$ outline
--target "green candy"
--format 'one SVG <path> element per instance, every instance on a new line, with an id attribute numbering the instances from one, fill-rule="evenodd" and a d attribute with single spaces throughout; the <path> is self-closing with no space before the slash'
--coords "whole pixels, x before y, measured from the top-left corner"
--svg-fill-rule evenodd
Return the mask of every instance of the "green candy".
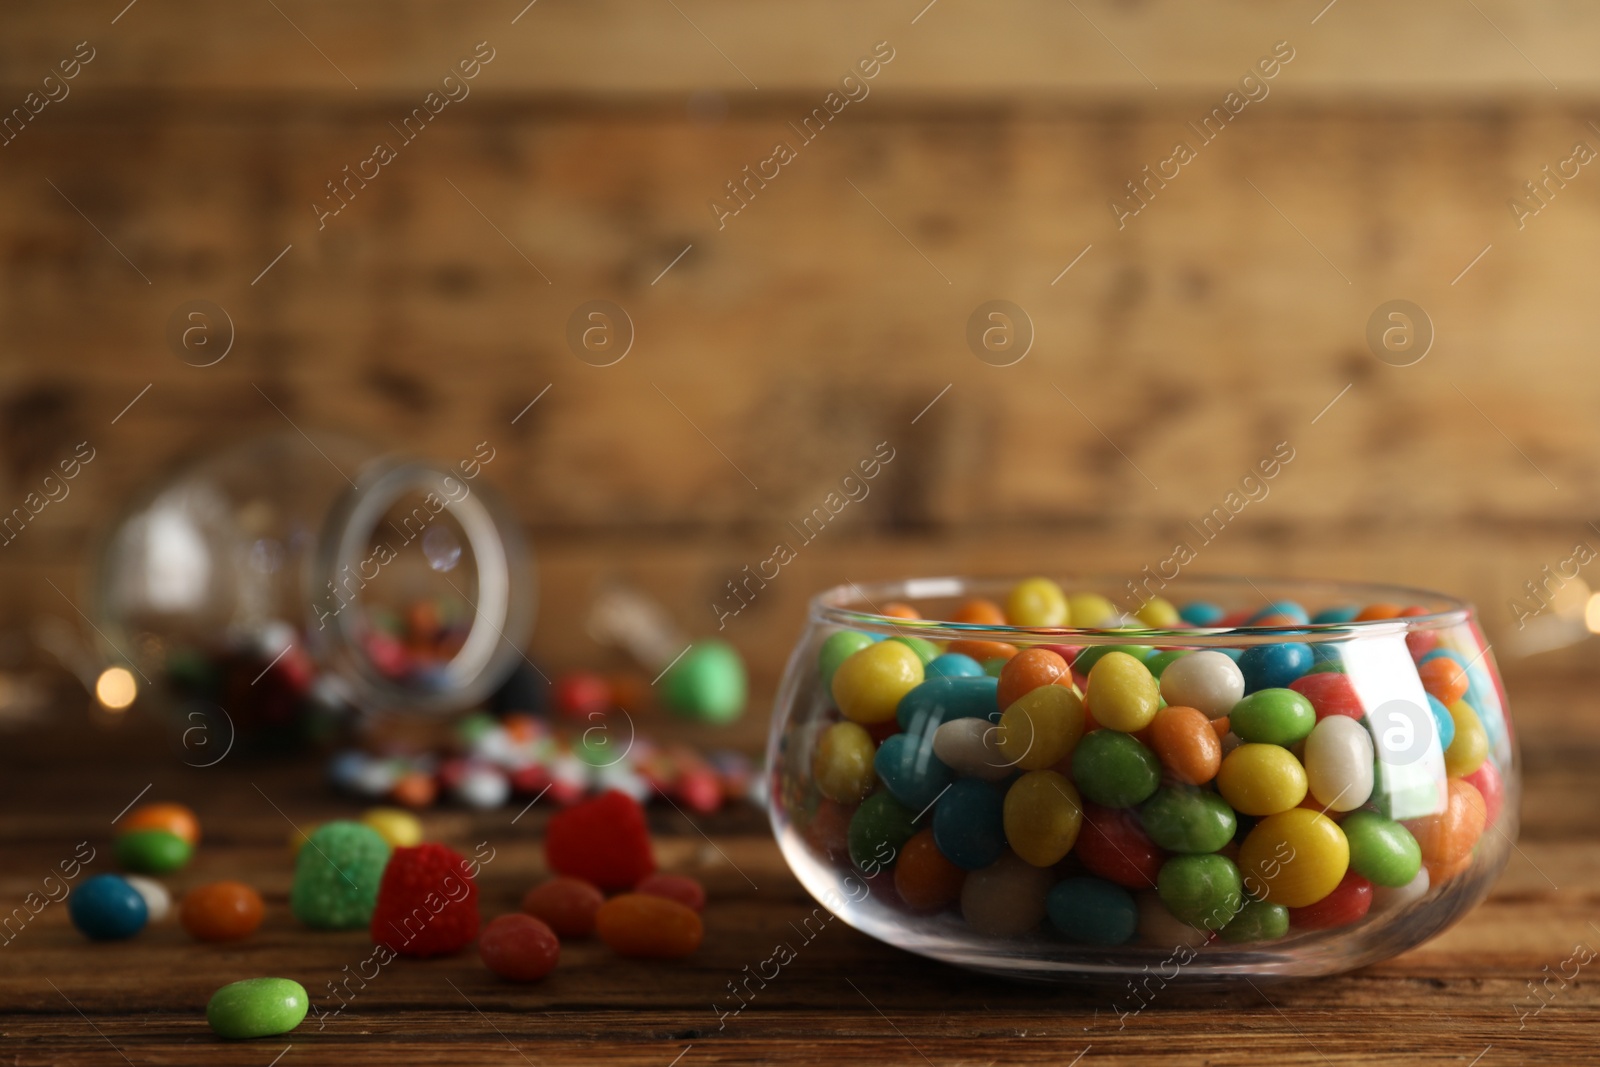
<path id="1" fill-rule="evenodd" d="M 872 875 L 893 865 L 900 850 L 916 831 L 914 820 L 917 814 L 898 802 L 887 791 L 880 791 L 867 798 L 853 815 L 848 828 L 848 844 L 851 860 L 857 868 Z"/>
<path id="2" fill-rule="evenodd" d="M 1052 924 L 1070 940 L 1086 944 L 1107 946 L 1123 944 L 1134 939 L 1138 923 L 1138 910 L 1133 896 L 1124 888 L 1103 879 L 1090 877 L 1069 877 L 1056 884 L 1047 896 L 1047 913 Z"/>
<path id="3" fill-rule="evenodd" d="M 1167 851 L 1188 854 L 1213 853 L 1224 847 L 1234 836 L 1237 826 L 1237 815 L 1221 796 L 1204 789 L 1175 785 L 1161 788 L 1139 808 L 1140 823 L 1154 844 Z"/>
<path id="4" fill-rule="evenodd" d="M 709 723 L 724 724 L 738 719 L 744 711 L 747 695 L 746 675 L 742 660 L 730 645 L 716 639 L 707 639 L 695 643 L 667 672 L 660 685 L 662 700 L 667 707 L 682 716 Z"/>
<path id="5" fill-rule="evenodd" d="M 306 1016 L 309 1005 L 307 992 L 300 983 L 284 978 L 263 977 L 234 982 L 219 989 L 207 1004 L 206 1014 L 209 1025 L 221 1038 L 248 1039 L 282 1034 L 296 1028 Z"/>
<path id="6" fill-rule="evenodd" d="M 992 658 L 981 661 L 981 665 L 986 675 L 991 677 L 998 678 L 1002 672 L 1008 660 L 1001 658 Z"/>
<path id="7" fill-rule="evenodd" d="M 824 640 L 818 655 L 818 666 L 824 691 L 830 692 L 834 674 L 842 662 L 856 652 L 874 643 L 869 635 L 855 631 L 843 630 L 834 633 Z"/>
<path id="8" fill-rule="evenodd" d="M 1281 905 L 1264 901 L 1250 900 L 1245 902 L 1239 912 L 1221 931 L 1222 938 L 1231 942 L 1240 943 L 1276 940 L 1287 934 L 1290 920 L 1288 909 Z"/>
<path id="9" fill-rule="evenodd" d="M 1315 711 L 1310 701 L 1302 695 L 1290 689 L 1274 688 L 1260 690 L 1243 698 L 1229 712 L 1230 730 L 1245 742 L 1273 744 L 1288 747 L 1307 737 L 1316 723 Z"/>
<path id="10" fill-rule="evenodd" d="M 1084 735 L 1073 752 L 1071 765 L 1073 781 L 1085 798 L 1108 807 L 1121 808 L 1140 803 L 1151 797 L 1160 785 L 1161 765 L 1156 755 L 1132 736 L 1109 729 L 1099 729 Z"/>
<path id="11" fill-rule="evenodd" d="M 1151 646 L 1135 645 L 1105 645 L 1103 646 L 1091 646 L 1082 650 L 1070 666 L 1077 674 L 1086 675 L 1099 660 L 1111 652 L 1123 652 L 1143 662 L 1155 652 Z"/>
<path id="12" fill-rule="evenodd" d="M 1150 671 L 1152 675 L 1159 679 L 1163 671 L 1174 661 L 1188 654 L 1187 650 L 1170 650 L 1155 654 L 1145 661 L 1145 665 Z"/>
<path id="13" fill-rule="evenodd" d="M 1187 855 L 1170 858 L 1162 866 L 1157 879 L 1157 894 L 1171 913 L 1181 921 L 1200 929 L 1219 930 L 1229 924 L 1242 909 L 1244 902 L 1241 876 L 1234 863 L 1221 855 Z"/>
<path id="14" fill-rule="evenodd" d="M 1372 811 L 1358 810 L 1347 815 L 1340 824 L 1349 844 L 1349 868 L 1378 886 L 1399 887 L 1409 884 L 1418 874 L 1422 861 L 1419 844 L 1407 828 L 1398 822 Z"/>
<path id="15" fill-rule="evenodd" d="M 185 840 L 166 830 L 150 829 L 131 831 L 118 836 L 115 843 L 116 858 L 120 866 L 126 870 L 144 874 L 164 874 L 179 870 L 187 864 L 194 850 Z"/>
<path id="16" fill-rule="evenodd" d="M 370 923 L 381 879 L 391 848 L 378 831 L 359 823 L 341 820 L 328 823 L 313 832 L 299 851 L 289 900 L 292 912 L 303 924 L 318 929 L 343 929 L 364 928 Z"/>
<path id="17" fill-rule="evenodd" d="M 907 635 L 902 635 L 889 638 L 888 639 L 905 645 L 913 650 L 924 665 L 930 662 L 940 654 L 940 649 L 930 641 L 919 637 Z"/>

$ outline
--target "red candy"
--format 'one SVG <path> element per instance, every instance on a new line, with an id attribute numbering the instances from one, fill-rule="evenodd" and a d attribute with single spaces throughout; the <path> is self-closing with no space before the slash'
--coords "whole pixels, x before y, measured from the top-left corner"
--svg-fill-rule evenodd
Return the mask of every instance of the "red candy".
<path id="1" fill-rule="evenodd" d="M 1085 801 L 1083 805 L 1083 821 L 1073 852 L 1091 873 L 1130 889 L 1153 889 L 1164 858 L 1162 852 L 1145 834 L 1132 809 L 1111 809 Z"/>
<path id="2" fill-rule="evenodd" d="M 545 847 L 547 863 L 556 873 L 587 880 L 605 891 L 619 891 L 632 888 L 656 870 L 643 810 L 637 802 L 622 792 L 611 790 L 589 801 L 575 805 L 552 816 L 546 830 Z"/>
<path id="3" fill-rule="evenodd" d="M 1304 675 L 1290 683 L 1289 688 L 1305 697 L 1312 704 L 1318 722 L 1330 715 L 1342 715 L 1359 720 L 1363 718 L 1365 710 L 1349 677 L 1343 673 L 1329 671 Z"/>
<path id="4" fill-rule="evenodd" d="M 587 722 L 594 713 L 602 715 L 610 711 L 612 706 L 610 685 L 599 675 L 583 672 L 575 672 L 557 677 L 552 690 L 552 701 L 557 712 L 571 719 Z"/>
<path id="5" fill-rule="evenodd" d="M 1504 784 L 1492 760 L 1486 760 L 1477 770 L 1463 777 L 1464 781 L 1474 786 L 1483 797 L 1485 812 L 1485 826 L 1490 827 L 1494 825 L 1503 806 L 1504 794 Z"/>
<path id="6" fill-rule="evenodd" d="M 1371 907 L 1373 895 L 1372 883 L 1353 872 L 1347 872 L 1338 885 L 1323 899 L 1305 907 L 1288 909 L 1292 926 L 1302 929 L 1325 929 L 1347 925 L 1363 918 Z"/>
<path id="7" fill-rule="evenodd" d="M 466 861 L 456 852 L 440 843 L 425 843 L 415 847 L 395 848 L 383 873 L 370 929 L 372 938 L 398 955 L 429 957 L 454 953 L 469 944 L 477 934 L 480 923 L 477 899 L 478 891 Z"/>
<path id="8" fill-rule="evenodd" d="M 580 938 L 592 935 L 595 925 L 595 916 L 604 901 L 604 896 L 596 886 L 581 879 L 566 877 L 557 877 L 534 887 L 524 897 L 521 904 L 522 911 L 541 920 L 562 937 Z"/>
<path id="9" fill-rule="evenodd" d="M 534 917 L 522 914 L 508 914 L 497 917 L 485 927 L 479 939 L 479 954 L 486 966 L 497 975 L 515 981 L 533 981 L 543 978 L 554 969 L 559 959 L 560 945 L 555 933 L 545 923 Z"/>
<path id="10" fill-rule="evenodd" d="M 634 887 L 634 892 L 674 900 L 697 912 L 704 911 L 706 892 L 699 882 L 686 876 L 662 872 L 648 876 Z"/>

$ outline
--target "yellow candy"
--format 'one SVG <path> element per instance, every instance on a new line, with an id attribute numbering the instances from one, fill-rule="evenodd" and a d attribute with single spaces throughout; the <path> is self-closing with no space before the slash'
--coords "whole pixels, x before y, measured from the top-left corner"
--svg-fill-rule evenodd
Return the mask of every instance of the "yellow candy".
<path id="1" fill-rule="evenodd" d="M 1349 845 L 1339 825 L 1325 815 L 1307 808 L 1296 808 L 1266 817 L 1250 832 L 1240 848 L 1238 863 L 1246 893 L 1290 908 L 1308 906 L 1326 897 L 1339 883 L 1348 869 Z"/>
<path id="2" fill-rule="evenodd" d="M 876 782 L 874 766 L 875 747 L 871 737 L 863 727 L 853 722 L 838 722 L 824 731 L 818 743 L 813 762 L 813 772 L 819 791 L 826 797 L 843 804 L 857 804 L 871 792 Z"/>
<path id="3" fill-rule="evenodd" d="M 375 807 L 362 814 L 361 822 L 379 833 L 392 848 L 413 847 L 421 843 L 423 835 L 421 822 L 408 811 L 390 807 Z"/>
<path id="4" fill-rule="evenodd" d="M 1082 701 L 1074 690 L 1062 685 L 1044 685 L 1022 695 L 1002 713 L 996 733 L 996 744 L 1005 762 L 1026 771 L 1037 771 L 1053 766 L 1069 756 L 1084 733 L 1085 717 Z"/>
<path id="5" fill-rule="evenodd" d="M 1058 585 L 1046 578 L 1033 578 L 1021 582 L 1010 591 L 1005 604 L 1005 614 L 1010 625 L 1028 627 L 1063 627 L 1069 625 L 1069 611 L 1066 597 Z"/>
<path id="6" fill-rule="evenodd" d="M 1148 627 L 1162 629 L 1176 627 L 1181 621 L 1181 616 L 1173 604 L 1161 597 L 1153 597 L 1141 606 L 1135 614 L 1138 619 Z"/>
<path id="7" fill-rule="evenodd" d="M 1068 615 L 1072 621 L 1071 625 L 1078 628 L 1102 628 L 1115 624 L 1119 618 L 1119 613 L 1113 604 L 1106 598 L 1098 594 L 1088 593 L 1078 593 L 1067 595 Z"/>
<path id="8" fill-rule="evenodd" d="M 1278 745 L 1252 743 L 1239 745 L 1223 761 L 1215 782 L 1222 797 L 1239 813 L 1254 816 L 1269 816 L 1294 808 L 1305 798 L 1308 786 L 1307 774 L 1299 761 L 1286 749 Z"/>
<path id="9" fill-rule="evenodd" d="M 1004 828 L 1007 841 L 1014 852 L 1023 860 L 1036 867 L 1050 867 L 1064 858 L 1076 842 L 1081 826 L 1082 810 L 1080 797 L 1072 783 L 1060 773 L 1049 770 L 1036 770 L 1021 776 L 1007 792 L 1004 803 Z"/>
<path id="10" fill-rule="evenodd" d="M 1473 773 L 1483 764 L 1488 754 L 1488 739 L 1478 715 L 1464 700 L 1458 700 L 1448 708 L 1455 726 L 1455 733 L 1451 745 L 1443 754 L 1447 775 L 1453 779 Z"/>
<path id="11" fill-rule="evenodd" d="M 1120 732 L 1131 733 L 1150 725 L 1160 707 L 1159 684 L 1142 663 L 1127 653 L 1112 651 L 1103 656 L 1090 670 L 1088 688 L 1089 711 L 1100 725 Z"/>
<path id="12" fill-rule="evenodd" d="M 882 641 L 868 646 L 847 657 L 835 672 L 831 688 L 835 702 L 846 718 L 862 724 L 873 724 L 894 719 L 899 700 L 911 689 L 923 681 L 923 662 L 907 644 L 897 641 Z"/>

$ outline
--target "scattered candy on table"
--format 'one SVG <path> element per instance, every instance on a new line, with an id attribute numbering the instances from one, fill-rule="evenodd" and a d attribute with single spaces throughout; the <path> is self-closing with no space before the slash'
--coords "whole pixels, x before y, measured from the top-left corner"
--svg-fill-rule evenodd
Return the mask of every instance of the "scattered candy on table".
<path id="1" fill-rule="evenodd" d="M 555 968 L 559 960 L 560 944 L 555 932 L 539 919 L 527 914 L 514 913 L 499 916 L 486 925 L 478 939 L 479 954 L 486 967 L 499 976 L 516 981 L 533 981 L 544 978 Z"/>
<path id="2" fill-rule="evenodd" d="M 1506 726 L 1492 677 L 1471 672 L 1485 650 L 1470 629 L 1412 631 L 1380 669 L 1365 666 L 1373 650 L 1353 642 L 1352 620 L 1412 618 L 1427 612 L 1401 605 L 1339 606 L 1312 615 L 1290 600 L 1231 615 L 1210 604 L 1175 605 L 1154 597 L 1129 617 L 1095 594 L 1070 594 L 1044 578 L 1014 586 L 1003 605 L 977 598 L 948 612 L 950 623 L 1042 629 L 1125 628 L 1124 644 L 1032 644 L 1082 635 L 976 633 L 941 645 L 916 635 L 921 613 L 896 604 L 897 631 L 883 638 L 844 629 L 828 634 L 817 651 L 817 693 L 835 710 L 819 724 L 804 758 L 817 801 L 803 807 L 803 837 L 831 861 L 871 880 L 888 872 L 894 886 L 881 905 L 923 914 L 952 910 L 981 935 L 1011 939 L 1044 927 L 1081 944 L 1171 943 L 1173 926 L 1242 945 L 1342 927 L 1419 900 L 1471 867 L 1479 842 L 1502 808 Z M 1183 648 L 1183 629 L 1271 627 L 1269 639 L 1243 639 L 1240 648 Z M 1397 734 L 1410 749 L 1387 763 L 1380 757 L 1394 703 L 1408 710 Z"/>
<path id="3" fill-rule="evenodd" d="M 596 914 L 605 899 L 604 894 L 592 883 L 579 878 L 558 876 L 533 887 L 525 894 L 521 903 L 521 911 L 543 921 L 560 937 L 583 938 L 593 935 Z"/>
<path id="4" fill-rule="evenodd" d="M 77 887 L 69 898 L 68 909 L 71 920 L 78 930 L 91 940 L 106 941 L 130 938 L 142 930 L 148 921 L 149 911 L 143 895 L 125 879 L 116 875 L 105 874 L 92 877 Z"/>
<path id="5" fill-rule="evenodd" d="M 384 869 L 369 927 L 374 944 L 384 945 L 398 955 L 425 958 L 458 952 L 477 937 L 479 925 L 478 889 L 473 872 L 466 860 L 448 846 L 432 842 L 394 850 Z"/>
<path id="6" fill-rule="evenodd" d="M 298 853 L 290 897 L 291 911 L 303 924 L 318 929 L 348 929 L 364 927 L 371 922 L 381 880 L 392 849 L 378 832 L 361 823 L 339 820 L 325 824 L 312 833 Z"/>
<path id="7" fill-rule="evenodd" d="M 138 875 L 125 875 L 123 879 L 143 897 L 146 904 L 149 925 L 158 924 L 166 920 L 172 912 L 172 895 L 165 885 L 152 878 Z"/>
<path id="8" fill-rule="evenodd" d="M 637 801 L 622 792 L 612 791 L 557 813 L 550 818 L 545 831 L 545 851 L 548 864 L 556 873 L 586 880 L 603 890 L 614 891 L 631 888 L 656 869 L 644 813 Z"/>
<path id="9" fill-rule="evenodd" d="M 703 926 L 699 915 L 689 907 L 675 900 L 643 893 L 624 893 L 606 900 L 596 915 L 596 933 L 609 948 L 620 956 L 650 959 L 680 959 L 692 954 L 699 946 L 703 937 Z"/>

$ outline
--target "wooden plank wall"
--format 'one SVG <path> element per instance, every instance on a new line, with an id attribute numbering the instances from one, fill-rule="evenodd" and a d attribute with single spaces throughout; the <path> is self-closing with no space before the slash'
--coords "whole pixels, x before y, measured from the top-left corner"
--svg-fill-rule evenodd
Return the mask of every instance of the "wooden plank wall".
<path id="1" fill-rule="evenodd" d="M 728 628 L 769 687 L 815 588 L 847 579 L 961 570 L 1133 572 L 1154 562 L 1280 441 L 1296 458 L 1194 566 L 1195 570 L 1384 578 L 1444 588 L 1478 600 L 1495 635 L 1516 629 L 1506 601 L 1583 539 L 1598 547 L 1593 251 L 1600 239 L 1600 174 L 1571 160 L 1576 143 L 1600 147 L 1599 13 L 1581 4 L 1176 3 L 863 3 L 377 2 L 216 5 L 195 0 L 13 5 L 0 19 L 0 106 L 63 88 L 43 79 L 86 40 L 94 58 L 0 149 L 0 500 L 7 510 L 85 439 L 98 451 L 71 491 L 0 551 L 0 588 L 13 615 L 72 612 L 45 579 L 82 595 L 80 560 L 121 500 L 181 458 L 295 421 L 451 459 L 487 439 L 498 451 L 486 477 L 511 496 L 540 550 L 545 598 L 535 648 L 556 664 L 595 658 L 577 623 L 594 582 L 617 573 L 657 591 L 692 630 L 714 626 L 713 600 L 881 441 L 896 449 L 881 478 Z M 203 370 L 176 359 L 163 335 L 174 307 L 200 297 L 225 306 L 238 332 L 227 359 Z M 1399 297 L 1425 307 L 1438 337 L 1420 364 L 1386 366 L 1365 342 L 1373 309 Z M 568 316 L 594 298 L 626 307 L 637 336 L 625 360 L 601 369 L 567 348 Z M 1021 363 L 992 367 L 968 350 L 968 316 L 991 298 L 1024 307 L 1037 337 Z M 1293 56 L 1210 144 L 1191 130 L 1282 40 Z M 791 129 L 881 42 L 894 55 L 810 144 Z M 1110 203 L 1183 138 L 1196 155 L 1120 224 Z M 796 154 L 730 218 L 707 206 L 782 139 Z M 318 228 L 327 187 L 382 141 L 396 156 Z M 1571 175 L 1520 221 L 1507 205 L 1547 164 Z M 432 92 L 465 92 L 409 143 L 394 128 Z M 442 78 L 475 52 L 492 56 L 463 88 Z M 1582 648 L 1528 665 L 1581 664 Z"/>

